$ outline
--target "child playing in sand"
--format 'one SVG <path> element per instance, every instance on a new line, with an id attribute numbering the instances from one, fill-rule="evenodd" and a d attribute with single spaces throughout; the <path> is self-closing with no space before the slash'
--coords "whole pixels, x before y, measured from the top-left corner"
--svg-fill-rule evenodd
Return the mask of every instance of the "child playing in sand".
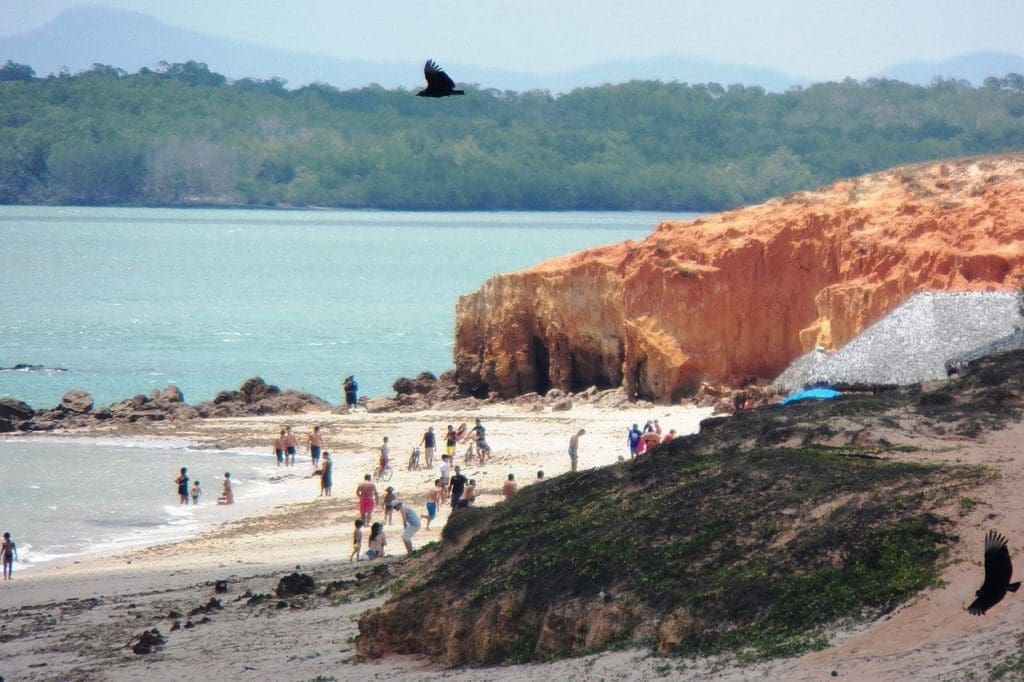
<path id="1" fill-rule="evenodd" d="M 11 536 L 9 532 L 5 532 L 3 536 L 4 539 L 2 545 L 0 545 L 0 553 L 2 556 L 3 576 L 4 580 L 8 580 L 12 579 L 13 565 L 14 560 L 18 558 L 16 544 L 11 540 Z"/>
<path id="2" fill-rule="evenodd" d="M 428 494 L 426 505 L 427 516 L 426 529 L 429 530 L 431 522 L 436 516 L 438 505 L 442 498 L 441 479 L 435 479 L 433 488 Z"/>
<path id="3" fill-rule="evenodd" d="M 363 533 L 362 530 L 364 524 L 362 519 L 356 519 L 354 523 L 355 527 L 353 535 L 353 550 L 350 556 L 350 562 L 358 560 L 361 549 Z"/>
<path id="4" fill-rule="evenodd" d="M 195 480 L 190 492 L 193 505 L 197 505 L 202 492 L 200 486 L 200 480 Z"/>
<path id="5" fill-rule="evenodd" d="M 366 554 L 368 559 L 384 558 L 384 548 L 387 543 L 382 524 L 379 522 L 374 522 L 371 527 L 371 531 L 368 543 L 368 550 Z"/>
<path id="6" fill-rule="evenodd" d="M 388 525 L 392 525 L 393 504 L 397 498 L 397 495 L 393 486 L 388 486 L 386 489 L 386 493 L 382 501 L 385 517 L 385 521 Z"/>
<path id="7" fill-rule="evenodd" d="M 233 504 L 233 494 L 231 482 L 231 476 L 230 472 L 225 472 L 222 492 L 222 496 L 217 500 L 217 504 L 222 505 L 229 505 Z"/>

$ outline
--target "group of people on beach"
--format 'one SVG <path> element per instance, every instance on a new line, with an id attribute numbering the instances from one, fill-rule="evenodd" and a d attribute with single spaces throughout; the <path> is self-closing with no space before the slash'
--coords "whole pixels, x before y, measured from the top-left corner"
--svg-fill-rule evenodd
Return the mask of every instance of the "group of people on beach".
<path id="1" fill-rule="evenodd" d="M 653 419 L 646 422 L 642 431 L 637 423 L 633 424 L 627 435 L 627 441 L 631 459 L 635 459 L 638 455 L 642 455 L 651 450 L 660 443 L 667 442 L 676 437 L 677 433 L 674 428 L 662 434 L 662 429 L 657 419 Z"/>
<path id="2" fill-rule="evenodd" d="M 174 479 L 179 497 L 179 505 L 188 506 L 190 498 L 193 505 L 198 505 L 202 492 L 200 481 L 196 480 L 189 486 L 190 478 L 186 467 L 182 467 L 178 476 Z M 218 505 L 229 505 L 234 503 L 231 476 L 230 472 L 225 472 L 222 487 L 222 494 L 217 500 Z"/>
<path id="3" fill-rule="evenodd" d="M 387 542 L 385 526 L 393 525 L 396 512 L 403 525 L 402 540 L 408 553 L 413 551 L 413 538 L 423 525 L 429 530 L 441 507 L 447 505 L 454 511 L 472 506 L 477 496 L 477 481 L 463 474 L 461 466 L 455 463 L 457 444 L 469 442 L 464 461 L 468 464 L 476 453 L 479 465 L 485 464 L 492 451 L 486 440 L 486 428 L 478 416 L 473 427 L 448 425 L 444 435 L 444 449 L 438 469 L 438 477 L 426 495 L 425 513 L 421 516 L 410 504 L 399 499 L 398 492 L 390 485 L 381 493 L 374 480 L 387 480 L 384 476 L 391 468 L 391 444 L 388 436 L 383 436 L 378 447 L 379 456 L 373 473 L 366 473 L 355 489 L 358 513 L 353 532 L 351 561 L 384 557 Z M 306 436 L 306 449 L 315 475 L 320 477 L 321 496 L 331 496 L 333 481 L 333 463 L 330 453 L 324 449 L 325 441 L 320 426 L 315 425 Z M 642 431 L 636 423 L 629 429 L 627 438 L 631 459 L 643 454 L 676 436 L 674 428 L 663 434 L 657 418 L 647 421 Z M 433 468 L 438 448 L 438 438 L 434 426 L 427 426 L 409 459 L 409 470 L 418 470 L 423 463 L 428 468 Z M 272 446 L 278 465 L 293 466 L 298 444 L 290 426 L 284 426 Z M 567 450 L 571 472 L 578 471 L 581 440 L 587 431 L 581 428 L 571 435 Z M 518 493 L 518 485 L 514 473 L 509 473 L 501 488 L 502 499 L 509 500 Z M 544 481 L 543 470 L 537 472 L 537 481 Z M 372 520 L 376 511 L 382 515 L 380 521 Z M 364 532 L 369 531 L 364 552 Z"/>

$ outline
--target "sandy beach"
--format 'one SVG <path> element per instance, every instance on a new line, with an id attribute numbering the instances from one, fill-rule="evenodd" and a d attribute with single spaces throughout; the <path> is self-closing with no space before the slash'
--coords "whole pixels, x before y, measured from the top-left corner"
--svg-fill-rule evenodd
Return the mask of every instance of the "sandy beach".
<path id="1" fill-rule="evenodd" d="M 893 455 L 905 459 L 988 465 L 1002 476 L 974 492 L 974 508 L 953 512 L 961 541 L 951 549 L 940 584 L 880 620 L 834 633 L 831 648 L 803 656 L 738 667 L 733 660 L 661 658 L 643 650 L 614 651 L 550 663 L 483 669 L 443 670 L 420 658 L 391 657 L 378 661 L 357 660 L 353 652 L 359 614 L 384 602 L 387 583 L 424 558 L 405 559 L 398 524 L 388 527 L 389 555 L 383 562 L 347 562 L 356 507 L 354 487 L 376 460 L 375 446 L 384 434 L 390 437 L 396 471 L 391 484 L 421 512 L 435 470 L 405 471 L 407 455 L 429 424 L 436 430 L 481 416 L 495 455 L 485 467 L 467 466 L 467 474 L 478 480 L 480 506 L 499 502 L 501 485 L 511 471 L 522 485 L 531 485 L 539 468 L 550 478 L 570 469 L 565 445 L 578 427 L 588 430 L 581 443 L 580 467 L 605 466 L 626 453 L 625 433 L 629 425 L 655 418 L 682 434 L 695 431 L 708 410 L 674 406 L 618 410 L 579 406 L 567 411 L 535 411 L 508 405 L 489 405 L 470 415 L 453 415 L 436 412 L 264 417 L 157 425 L 154 437 L 181 436 L 202 444 L 267 445 L 278 427 L 288 422 L 300 435 L 319 423 L 337 460 L 333 498 L 317 498 L 318 478 L 308 477 L 309 500 L 273 507 L 181 542 L 47 564 L 15 573 L 15 580 L 0 585 L 0 675 L 9 680 L 251 679 L 255 680 L 442 679 L 490 680 L 575 679 L 643 679 L 672 676 L 706 679 L 818 679 L 833 676 L 850 679 L 935 679 L 968 675 L 1014 652 L 1024 601 L 1012 596 L 982 619 L 963 611 L 981 580 L 981 539 L 988 528 L 998 528 L 1011 536 L 1011 555 L 1018 556 L 1024 504 L 1015 493 L 1024 482 L 1024 425 L 989 434 L 980 442 L 963 440 L 919 443 L 920 451 Z M 298 568 L 316 578 L 316 594 L 283 599 L 272 596 L 280 579 Z M 134 654 L 130 645 L 149 628 L 156 628 L 167 641 L 147 655 Z M 437 540 L 449 512 L 445 508 L 431 527 L 415 535 L 416 548 Z M 301 454 L 295 476 L 307 476 L 309 463 Z M 217 595 L 213 583 L 226 579 L 229 591 Z M 210 606 L 211 596 L 221 600 L 221 609 Z"/>
<path id="2" fill-rule="evenodd" d="M 285 500 L 295 500 L 296 487 L 309 486 L 305 501 L 282 503 L 266 497 L 264 507 L 239 520 L 237 510 L 224 510 L 228 521 L 186 541 L 44 563 L 23 571 L 16 564 L 14 580 L 0 585 L 0 607 L 7 616 L 0 628 L 0 675 L 9 680 L 92 679 L 204 679 L 219 675 L 231 679 L 246 674 L 252 679 L 370 678 L 404 672 L 420 680 L 428 671 L 427 662 L 411 660 L 352 663 L 355 620 L 362 611 L 381 602 L 379 579 L 369 578 L 336 599 L 318 599 L 307 608 L 252 606 L 240 595 L 273 593 L 279 579 L 299 567 L 321 585 L 368 573 L 368 562 L 348 563 L 356 508 L 355 487 L 376 464 L 380 439 L 389 436 L 394 475 L 389 484 L 421 514 L 440 463 L 445 426 L 482 418 L 493 453 L 485 466 L 464 463 L 465 444 L 458 447 L 456 462 L 477 484 L 477 506 L 496 504 L 510 472 L 521 486 L 533 484 L 540 469 L 550 478 L 570 470 L 567 448 L 570 436 L 582 427 L 579 468 L 608 465 L 627 455 L 626 432 L 632 424 L 657 419 L 665 432 L 694 433 L 710 409 L 667 405 L 614 410 L 583 405 L 561 412 L 506 404 L 484 405 L 469 415 L 437 412 L 354 414 L 313 413 L 285 418 L 278 416 L 154 423 L 147 431 L 151 437 L 185 439 L 204 447 L 263 448 L 272 462 L 271 444 L 279 428 L 290 424 L 304 446 L 306 433 L 319 424 L 335 463 L 333 497 L 319 497 L 319 482 L 301 446 L 296 467 L 282 470 Z M 433 469 L 407 470 L 408 457 L 428 426 L 435 426 L 440 447 Z M 135 655 L 128 645 L 143 631 L 155 626 L 169 641 L 150 655 Z M 398 516 L 387 530 L 390 574 L 399 574 L 404 563 Z M 434 523 L 414 536 L 414 548 L 438 540 L 450 510 L 442 506 Z M 222 600 L 223 610 L 190 618 L 185 614 L 216 596 Z M 230 591 L 218 596 L 212 589 L 216 580 L 228 580 Z M 108 438 L 116 433 L 105 429 L 72 434 Z M 182 629 L 169 631 L 176 619 Z"/>

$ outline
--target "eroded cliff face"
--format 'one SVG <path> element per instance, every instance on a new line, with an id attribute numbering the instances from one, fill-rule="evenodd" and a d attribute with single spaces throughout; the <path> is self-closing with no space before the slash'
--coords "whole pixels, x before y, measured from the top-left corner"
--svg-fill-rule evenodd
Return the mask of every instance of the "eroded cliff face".
<path id="1" fill-rule="evenodd" d="M 458 302 L 456 324 L 456 379 L 462 389 L 480 396 L 492 391 L 504 397 L 556 387 L 566 391 L 623 385 L 629 394 L 667 402 L 693 392 L 702 381 L 733 384 L 772 379 L 796 357 L 817 345 L 838 348 L 916 291 L 1004 290 L 1013 288 L 1024 271 L 1024 153 L 907 166 L 838 183 L 822 190 L 795 194 L 760 205 L 685 222 L 663 221 L 647 239 L 594 249 L 550 260 L 524 271 L 496 276 Z"/>

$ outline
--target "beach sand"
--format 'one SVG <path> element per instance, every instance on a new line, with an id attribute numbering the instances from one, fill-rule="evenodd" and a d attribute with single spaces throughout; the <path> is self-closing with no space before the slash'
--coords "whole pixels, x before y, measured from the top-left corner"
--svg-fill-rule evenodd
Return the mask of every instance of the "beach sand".
<path id="1" fill-rule="evenodd" d="M 958 516 L 959 543 L 952 549 L 941 586 L 929 590 L 881 620 L 835 634 L 833 647 L 805 656 L 739 667 L 729 660 L 660 658 L 642 650 L 615 651 L 567 661 L 483 669 L 442 670 L 419 657 L 390 657 L 377 662 L 353 659 L 358 615 L 384 602 L 382 587 L 389 576 L 374 575 L 372 567 L 384 565 L 392 578 L 404 569 L 400 522 L 387 528 L 390 556 L 383 562 L 348 563 L 352 523 L 356 515 L 355 486 L 373 467 L 381 437 L 388 434 L 396 472 L 390 484 L 420 512 L 437 470 L 405 471 L 408 454 L 430 424 L 441 437 L 446 425 L 482 417 L 495 456 L 485 467 L 465 466 L 465 474 L 478 480 L 479 506 L 499 502 L 501 485 L 511 471 L 522 485 L 531 485 L 539 468 L 550 478 L 568 471 L 567 440 L 579 427 L 588 430 L 581 442 L 580 468 L 609 464 L 627 453 L 625 435 L 630 424 L 653 418 L 683 434 L 693 432 L 709 410 L 675 406 L 618 410 L 581 406 L 558 412 L 489 404 L 466 416 L 435 412 L 265 417 L 155 424 L 152 435 L 183 437 L 205 445 L 265 446 L 268 454 L 276 430 L 287 422 L 301 435 L 319 423 L 336 462 L 333 498 L 317 498 L 319 479 L 309 477 L 309 501 L 277 506 L 258 515 L 227 523 L 187 541 L 53 563 L 15 572 L 15 580 L 0 584 L 0 676 L 7 680 L 163 680 L 250 679 L 254 680 L 445 679 L 487 680 L 584 679 L 629 680 L 670 676 L 706 679 L 820 679 L 833 676 L 850 679 L 927 679 L 962 676 L 1016 651 L 1024 598 L 1012 595 L 982 619 L 964 612 L 982 578 L 982 539 L 987 528 L 999 529 L 1011 537 L 1011 556 L 1020 557 L 1024 502 L 1017 493 L 1024 482 L 1024 426 L 990 434 L 981 442 L 943 442 L 899 458 L 991 465 L 1003 476 L 973 493 L 977 505 Z M 297 568 L 317 579 L 317 596 L 249 604 L 252 594 L 273 593 L 279 579 Z M 129 646 L 142 631 L 156 627 L 167 641 L 150 654 L 136 655 Z M 448 512 L 443 509 L 430 531 L 421 530 L 414 539 L 416 548 L 438 539 Z M 189 611 L 207 604 L 212 596 L 221 599 L 223 608 L 188 616 Z M 330 598 L 318 595 L 331 581 L 345 582 Z M 309 474 L 309 460 L 300 453 L 296 474 Z M 228 593 L 214 593 L 216 580 L 228 580 Z"/>

